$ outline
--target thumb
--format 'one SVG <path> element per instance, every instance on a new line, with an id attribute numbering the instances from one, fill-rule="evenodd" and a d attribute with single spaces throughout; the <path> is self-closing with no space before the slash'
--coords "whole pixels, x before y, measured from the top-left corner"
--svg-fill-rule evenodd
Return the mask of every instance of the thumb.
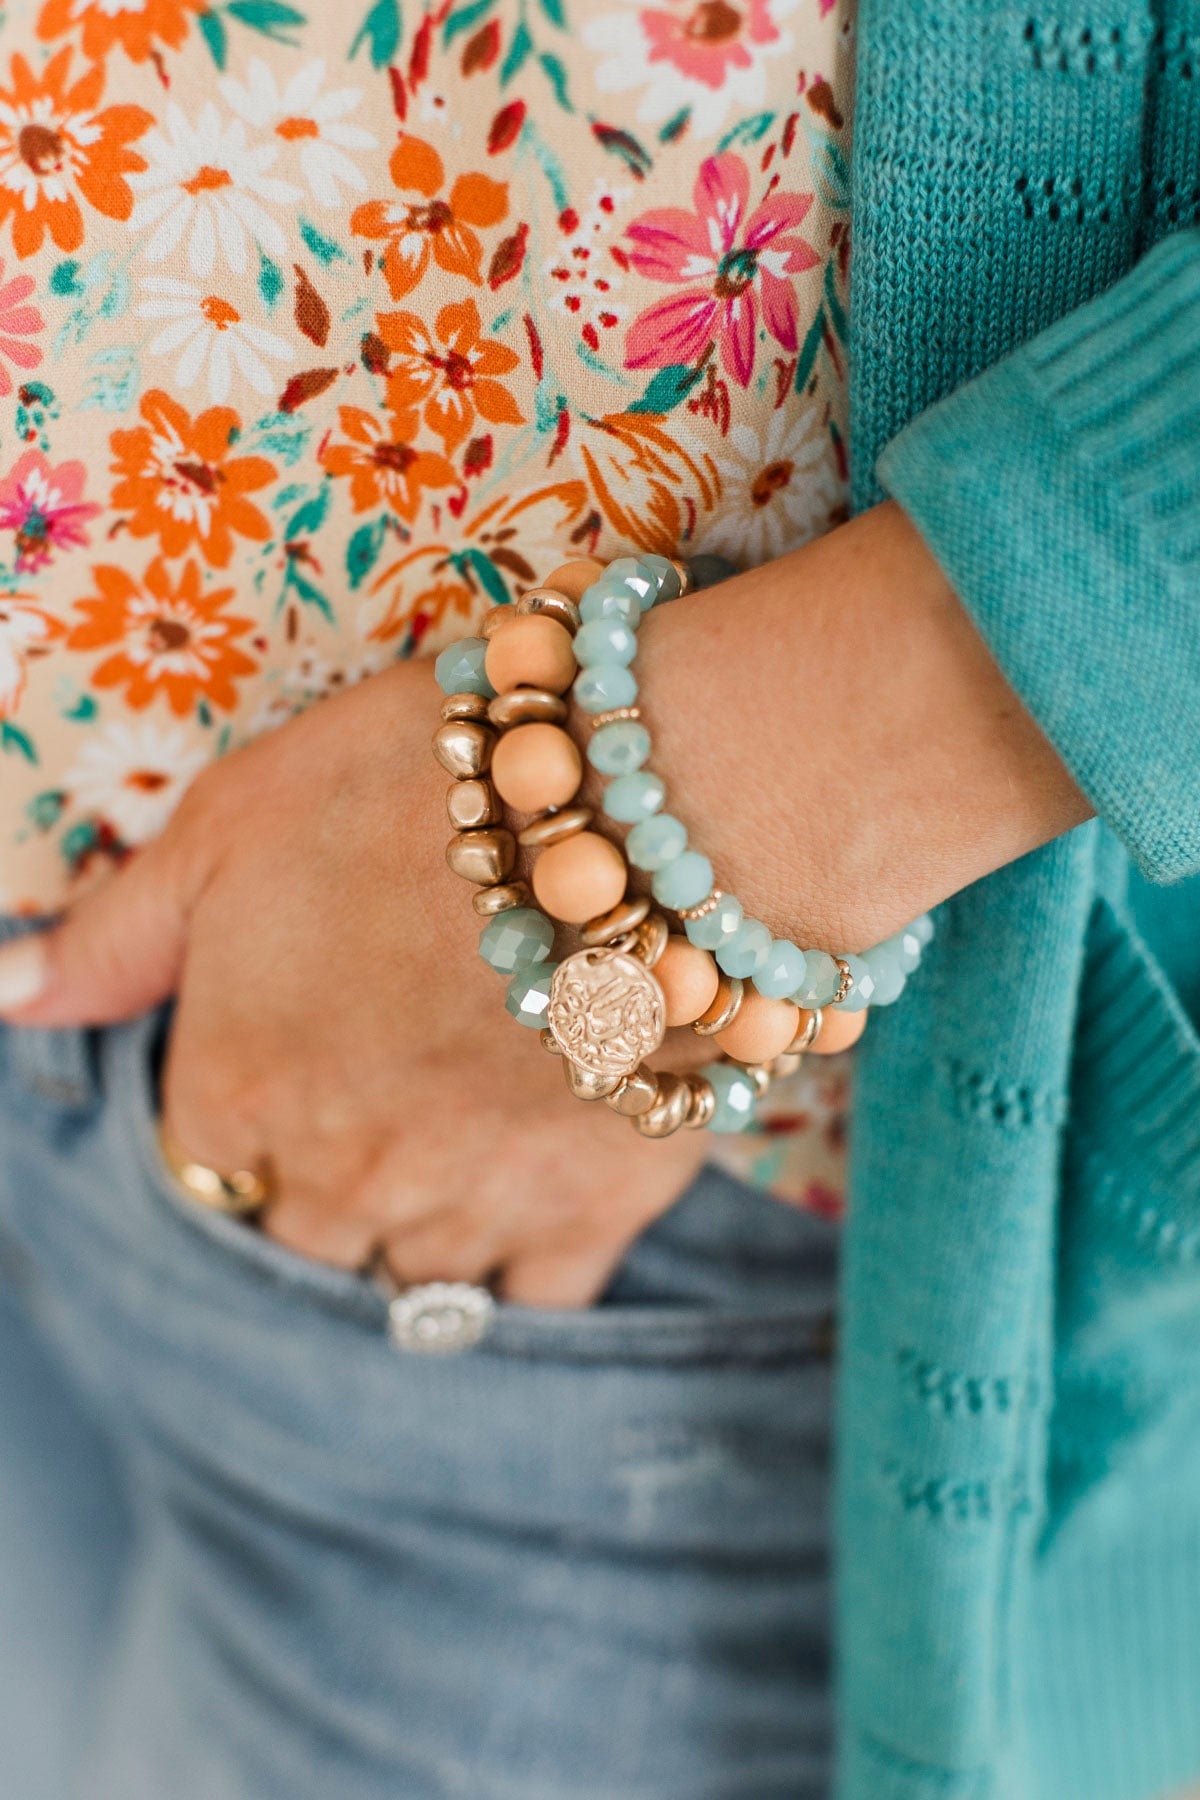
<path id="1" fill-rule="evenodd" d="M 182 967 L 188 918 L 187 859 L 180 854 L 173 832 L 138 852 L 121 870 L 80 901 L 51 929 L 16 939 L 0 947 L 0 1017 L 16 1024 L 53 1027 L 104 1024 L 130 1018 L 161 1002 L 175 990 Z"/>

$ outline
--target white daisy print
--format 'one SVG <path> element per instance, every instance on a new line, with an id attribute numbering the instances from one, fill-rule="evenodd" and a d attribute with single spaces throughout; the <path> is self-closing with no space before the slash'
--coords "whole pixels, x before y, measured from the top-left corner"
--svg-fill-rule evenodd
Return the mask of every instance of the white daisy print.
<path id="1" fill-rule="evenodd" d="M 254 240 L 274 256 L 285 256 L 288 239 L 268 206 L 288 206 L 302 197 L 300 188 L 269 173 L 281 150 L 279 140 L 249 145 L 244 119 L 224 120 L 213 102 L 208 101 L 192 125 L 175 102 L 167 106 L 162 127 L 139 139 L 139 151 L 148 159 L 147 169 L 128 178 L 137 198 L 129 225 L 133 233 L 149 232 L 140 252 L 149 263 L 162 263 L 185 245 L 188 266 L 199 278 L 211 275 L 219 257 L 236 274 L 246 273 Z"/>
<path id="2" fill-rule="evenodd" d="M 316 204 L 329 210 L 341 202 L 343 188 L 365 193 L 368 180 L 347 152 L 377 149 L 377 139 L 369 132 L 347 119 L 363 97 L 359 88 L 345 87 L 321 92 L 326 66 L 320 58 L 299 69 L 281 90 L 269 65 L 261 57 L 250 61 L 244 86 L 229 78 L 222 82 L 222 91 L 232 111 L 257 131 L 270 131 L 282 144 L 293 146 L 302 175 Z"/>
<path id="3" fill-rule="evenodd" d="M 786 406 L 772 411 L 761 432 L 740 421 L 731 426 L 724 452 L 715 458 L 722 485 L 721 502 L 695 541 L 695 551 L 724 555 L 738 567 L 753 567 L 784 554 L 827 529 L 839 507 L 846 503 L 845 487 L 836 472 L 825 427 L 813 407 L 797 415 Z"/>
<path id="4" fill-rule="evenodd" d="M 176 389 L 189 390 L 203 379 L 211 402 L 222 403 L 230 396 L 235 370 L 255 393 L 265 396 L 276 393 L 281 375 L 270 364 L 291 365 L 296 349 L 287 339 L 244 318 L 238 308 L 225 297 L 175 277 L 145 277 L 138 311 L 142 318 L 164 322 L 147 347 L 151 356 L 179 355 L 173 376 Z"/>
<path id="5" fill-rule="evenodd" d="M 141 845 L 161 833 L 187 787 L 211 758 L 209 750 L 190 741 L 183 727 L 163 727 L 144 720 L 118 720 L 88 739 L 66 777 L 66 787 L 81 810 L 107 820 L 127 845 Z"/>

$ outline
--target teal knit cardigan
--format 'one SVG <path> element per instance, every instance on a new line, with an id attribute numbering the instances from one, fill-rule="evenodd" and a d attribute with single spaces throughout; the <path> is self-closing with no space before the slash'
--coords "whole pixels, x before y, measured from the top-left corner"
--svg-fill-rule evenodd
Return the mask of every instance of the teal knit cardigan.
<path id="1" fill-rule="evenodd" d="M 859 506 L 891 492 L 914 517 L 1010 679 L 1093 801 L 1099 820 L 948 902 L 922 974 L 863 1040 L 846 1254 L 839 1434 L 841 1800 L 1150 1800 L 1200 1778 L 1200 1039 L 1192 1019 L 1200 971 L 1200 898 L 1185 883 L 1200 861 L 1200 2 L 1060 0 L 1049 14 L 984 0 L 860 0 L 854 198 L 852 441 Z"/>

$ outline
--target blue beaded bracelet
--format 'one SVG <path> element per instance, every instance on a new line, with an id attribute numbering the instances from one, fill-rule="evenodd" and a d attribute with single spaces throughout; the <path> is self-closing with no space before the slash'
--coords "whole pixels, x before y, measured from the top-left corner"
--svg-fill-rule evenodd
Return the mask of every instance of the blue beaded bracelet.
<path id="1" fill-rule="evenodd" d="M 690 942 L 713 953 L 724 975 L 752 983 L 766 999 L 789 999 L 808 1012 L 836 1005 L 849 1013 L 896 1002 L 933 932 L 927 915 L 862 955 L 836 956 L 773 936 L 766 924 L 746 914 L 739 899 L 714 887 L 712 863 L 689 845 L 687 828 L 666 807 L 666 787 L 661 777 L 647 768 L 652 741 L 635 705 L 638 689 L 634 668 L 639 623 L 653 606 L 679 597 L 682 585 L 675 564 L 658 555 L 618 558 L 585 592 L 579 605 L 583 624 L 574 641 L 580 672 L 572 689 L 578 706 L 593 717 L 594 728 L 587 752 L 589 762 L 607 780 L 601 805 L 611 820 L 632 826 L 625 844 L 630 863 L 650 875 L 655 900 L 680 916 Z"/>

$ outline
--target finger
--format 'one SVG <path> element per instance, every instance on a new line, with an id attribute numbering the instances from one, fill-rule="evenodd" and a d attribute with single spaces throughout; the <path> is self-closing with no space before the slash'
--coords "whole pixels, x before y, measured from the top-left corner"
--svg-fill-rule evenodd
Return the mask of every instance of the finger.
<path id="1" fill-rule="evenodd" d="M 479 1220 L 449 1207 L 422 1224 L 389 1234 L 382 1244 L 382 1258 L 391 1276 L 402 1287 L 438 1281 L 465 1282 L 482 1286 L 490 1285 L 499 1257 L 497 1245 L 481 1228 Z"/>
<path id="2" fill-rule="evenodd" d="M 114 877 L 76 904 L 59 924 L 47 932 L 22 937 L 0 948 L 0 1015 L 14 1022 L 40 1026 L 94 1025 L 130 1018 L 161 1002 L 175 989 L 182 966 L 193 865 L 191 858 L 178 853 L 169 837 L 140 850 Z"/>
<path id="3" fill-rule="evenodd" d="M 593 1304 L 608 1285 L 621 1258 L 622 1247 L 589 1245 L 567 1251 L 543 1252 L 517 1257 L 502 1270 L 496 1287 L 500 1297 L 512 1303 L 531 1307 L 554 1309 L 581 1309 Z"/>
<path id="4" fill-rule="evenodd" d="M 376 1247 L 376 1230 L 372 1222 L 353 1213 L 306 1196 L 288 1195 L 267 1207 L 261 1217 L 262 1230 L 269 1236 L 292 1251 L 329 1265 L 352 1270 L 364 1268 L 375 1259 Z"/>

